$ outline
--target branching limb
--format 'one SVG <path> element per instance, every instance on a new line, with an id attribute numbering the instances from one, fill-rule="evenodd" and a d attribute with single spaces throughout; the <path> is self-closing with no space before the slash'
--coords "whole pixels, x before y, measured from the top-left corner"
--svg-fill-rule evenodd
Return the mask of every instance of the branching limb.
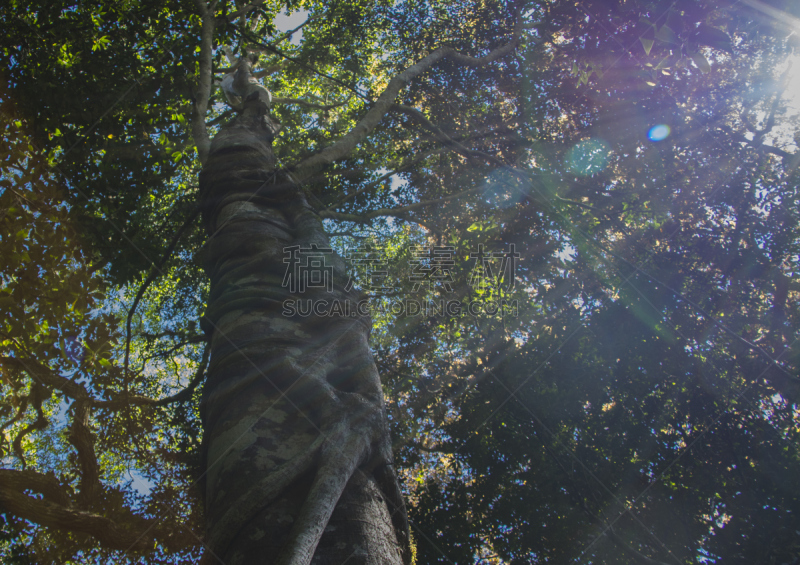
<path id="1" fill-rule="evenodd" d="M 171 396 L 160 399 L 154 399 L 142 396 L 126 394 L 120 394 L 109 400 L 100 400 L 90 395 L 82 385 L 58 374 L 48 367 L 29 358 L 9 357 L 4 356 L 0 357 L 0 366 L 5 365 L 26 371 L 35 382 L 51 390 L 55 389 L 60 391 L 73 400 L 84 402 L 88 407 L 111 410 L 117 410 L 132 406 L 161 406 L 188 399 L 193 391 L 199 384 L 204 376 L 210 352 L 206 347 L 199 367 L 187 388 Z M 10 425 L 11 421 L 4 425 Z"/>
<path id="2" fill-rule="evenodd" d="M 461 154 L 468 158 L 473 157 L 479 157 L 499 166 L 507 166 L 499 159 L 486 153 L 470 149 L 452 138 L 434 124 L 421 112 L 415 108 L 399 104 L 393 104 L 391 109 L 399 111 L 411 117 L 419 122 L 436 136 L 439 140 L 452 147 Z"/>
<path id="3" fill-rule="evenodd" d="M 374 181 L 372 181 L 361 188 L 345 196 L 333 204 L 327 207 L 326 210 L 332 210 L 337 208 L 346 202 L 402 171 L 408 170 L 429 157 L 448 151 L 455 150 L 453 144 L 443 146 L 439 146 L 432 150 L 416 150 L 413 157 L 397 165 L 387 165 L 387 168 L 392 168 L 392 170 L 386 173 Z M 508 132 L 499 132 L 496 130 L 489 130 L 474 136 L 469 136 L 468 140 L 494 135 L 505 136 Z M 476 152 L 479 157 L 492 159 L 492 157 L 487 154 Z M 306 182 L 310 182 L 307 178 Z"/>
<path id="4" fill-rule="evenodd" d="M 74 399 L 72 421 L 69 434 L 69 440 L 76 449 L 81 470 L 80 489 L 80 502 L 87 507 L 101 487 L 99 481 L 99 468 L 94 450 L 94 442 L 89 425 L 89 409 L 94 398 L 88 393 L 83 385 L 59 375 L 48 367 L 32 359 L 22 359 L 14 357 L 1 357 L 0 362 L 23 369 L 30 375 L 36 386 L 49 390 L 57 389 Z M 43 427 L 48 423 L 41 412 L 40 403 L 36 398 L 31 398 L 39 413 L 37 421 L 22 432 L 26 433 Z M 21 438 L 19 435 L 15 443 Z"/>
<path id="5" fill-rule="evenodd" d="M 738 142 L 744 143 L 760 151 L 771 153 L 786 159 L 791 159 L 797 155 L 773 146 L 761 144 L 759 145 L 755 144 L 755 140 L 748 140 L 747 137 L 739 133 L 732 133 L 733 138 Z"/>
<path id="6" fill-rule="evenodd" d="M 473 67 L 482 66 L 497 60 L 513 52 L 517 47 L 521 30 L 521 18 L 518 18 L 513 37 L 509 43 L 493 51 L 486 56 L 477 58 L 461 54 L 449 47 L 438 48 L 419 62 L 409 67 L 390 80 L 386 88 L 364 117 L 353 129 L 332 145 L 298 164 L 295 170 L 302 171 L 301 178 L 317 169 L 349 155 L 354 149 L 380 122 L 390 110 L 401 90 L 414 79 L 441 61 L 446 58 L 458 64 Z"/>
<path id="7" fill-rule="evenodd" d="M 30 403 L 33 405 L 37 413 L 37 419 L 19 432 L 14 439 L 12 446 L 18 458 L 22 462 L 23 468 L 26 464 L 22 443 L 23 439 L 29 434 L 37 430 L 41 430 L 46 428 L 49 422 L 45 416 L 42 408 L 43 394 L 44 386 L 33 384 L 31 392 L 28 398 Z"/>
<path id="8" fill-rule="evenodd" d="M 155 399 L 143 396 L 124 394 L 115 397 L 111 400 L 105 401 L 100 401 L 96 400 L 91 403 L 92 407 L 101 409 L 114 410 L 118 410 L 132 406 L 164 406 L 172 403 L 185 401 L 190 399 L 193 392 L 203 379 L 208 365 L 210 353 L 210 347 L 206 346 L 200 363 L 195 374 L 186 388 L 173 395 L 160 399 Z"/>
<path id="9" fill-rule="evenodd" d="M 200 364 L 195 374 L 187 387 L 174 395 L 159 400 L 155 402 L 155 405 L 162 406 L 175 402 L 181 402 L 190 399 L 193 392 L 203 379 L 209 362 L 211 349 L 210 345 L 207 345 L 204 350 Z"/>

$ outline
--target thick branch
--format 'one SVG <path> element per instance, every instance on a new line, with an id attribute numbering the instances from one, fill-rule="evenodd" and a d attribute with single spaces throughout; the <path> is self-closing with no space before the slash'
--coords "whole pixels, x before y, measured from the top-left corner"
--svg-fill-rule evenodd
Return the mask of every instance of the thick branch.
<path id="1" fill-rule="evenodd" d="M 121 525 L 106 517 L 72 508 L 69 502 L 69 495 L 55 478 L 30 471 L 19 471 L 0 468 L 0 501 L 4 509 L 19 517 L 48 527 L 86 533 L 94 537 L 108 548 L 124 550 L 152 548 L 153 540 L 152 534 L 149 535 L 143 519 L 137 525 Z M 25 489 L 45 495 L 42 500 L 22 493 Z"/>
<path id="2" fill-rule="evenodd" d="M 205 163 L 210 147 L 210 140 L 205 121 L 213 86 L 213 70 L 212 66 L 213 50 L 213 39 L 215 23 L 214 12 L 216 1 L 208 4 L 203 0 L 196 0 L 202 19 L 199 63 L 198 84 L 194 102 L 194 117 L 192 127 L 193 135 L 201 163 Z"/>
<path id="3" fill-rule="evenodd" d="M 84 386 L 58 374 L 46 366 L 32 359 L 23 359 L 15 357 L 2 356 L 0 359 L 0 364 L 12 366 L 25 371 L 37 382 L 51 389 L 56 389 L 61 391 L 69 397 L 76 400 L 92 398 L 86 390 Z"/>
<path id="4" fill-rule="evenodd" d="M 102 489 L 99 480 L 99 467 L 94 449 L 94 440 L 89 425 L 89 402 L 85 399 L 81 399 L 74 402 L 74 410 L 69 435 L 69 441 L 75 448 L 78 454 L 78 460 L 81 470 L 79 488 L 79 502 L 86 507 L 90 506 Z"/>

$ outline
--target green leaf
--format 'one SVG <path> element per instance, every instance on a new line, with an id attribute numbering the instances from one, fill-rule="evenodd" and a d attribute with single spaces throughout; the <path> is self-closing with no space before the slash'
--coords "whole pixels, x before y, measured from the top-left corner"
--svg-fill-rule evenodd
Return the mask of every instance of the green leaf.
<path id="1" fill-rule="evenodd" d="M 667 55 L 656 65 L 655 70 L 660 70 L 665 68 L 669 68 L 668 62 L 671 56 L 672 55 Z"/>
<path id="2" fill-rule="evenodd" d="M 655 38 L 661 41 L 672 44 L 676 45 L 680 43 L 679 39 L 675 33 L 668 25 L 663 25 L 655 34 Z"/>
<path id="3" fill-rule="evenodd" d="M 699 52 L 697 52 L 691 55 L 693 60 L 702 73 L 707 73 L 711 71 L 711 67 L 708 61 L 704 55 Z"/>
<path id="4" fill-rule="evenodd" d="M 731 54 L 733 53 L 733 44 L 731 39 L 728 34 L 716 28 L 701 23 L 693 35 L 693 39 L 699 44 L 721 50 Z"/>
<path id="5" fill-rule="evenodd" d="M 648 24 L 643 33 L 640 35 L 639 39 L 642 44 L 646 54 L 649 55 L 654 43 L 655 35 L 655 26 Z"/>
<path id="6" fill-rule="evenodd" d="M 673 9 L 668 10 L 666 25 L 668 25 L 670 29 L 679 32 L 683 26 L 681 20 L 680 13 Z"/>

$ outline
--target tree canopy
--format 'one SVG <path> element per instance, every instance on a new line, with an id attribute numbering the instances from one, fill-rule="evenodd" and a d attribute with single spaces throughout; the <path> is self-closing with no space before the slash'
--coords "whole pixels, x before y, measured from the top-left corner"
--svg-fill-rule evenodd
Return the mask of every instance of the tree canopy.
<path id="1" fill-rule="evenodd" d="M 797 563 L 800 556 L 799 458 L 800 282 L 800 6 L 788 0 L 391 1 L 192 2 L 12 0 L 3 4 L 0 195 L 0 458 L 0 557 L 7 563 L 195 562 L 203 549 L 200 392 L 209 358 L 204 315 L 208 297 L 198 176 L 206 143 L 196 126 L 203 119 L 211 136 L 231 115 L 221 85 L 235 55 L 259 55 L 255 74 L 272 95 L 276 164 L 296 177 L 373 310 L 371 344 L 382 380 L 418 563 Z M 215 34 L 209 49 L 202 36 L 213 19 Z M 409 304 L 442 306 L 409 314 Z M 199 81 L 208 65 L 217 85 Z"/>

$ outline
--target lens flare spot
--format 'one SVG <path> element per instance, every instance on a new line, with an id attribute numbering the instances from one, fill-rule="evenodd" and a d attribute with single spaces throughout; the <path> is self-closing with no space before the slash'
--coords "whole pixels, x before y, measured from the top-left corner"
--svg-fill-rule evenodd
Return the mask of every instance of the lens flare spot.
<path id="1" fill-rule="evenodd" d="M 608 143 L 601 139 L 590 139 L 579 142 L 568 151 L 566 155 L 567 165 L 571 173 L 580 176 L 590 176 L 599 173 L 607 166 L 609 154 L 611 149 Z"/>
<path id="2" fill-rule="evenodd" d="M 669 135 L 671 130 L 668 125 L 660 124 L 653 127 L 649 130 L 647 135 L 650 140 L 655 142 L 660 141 L 666 139 Z"/>

